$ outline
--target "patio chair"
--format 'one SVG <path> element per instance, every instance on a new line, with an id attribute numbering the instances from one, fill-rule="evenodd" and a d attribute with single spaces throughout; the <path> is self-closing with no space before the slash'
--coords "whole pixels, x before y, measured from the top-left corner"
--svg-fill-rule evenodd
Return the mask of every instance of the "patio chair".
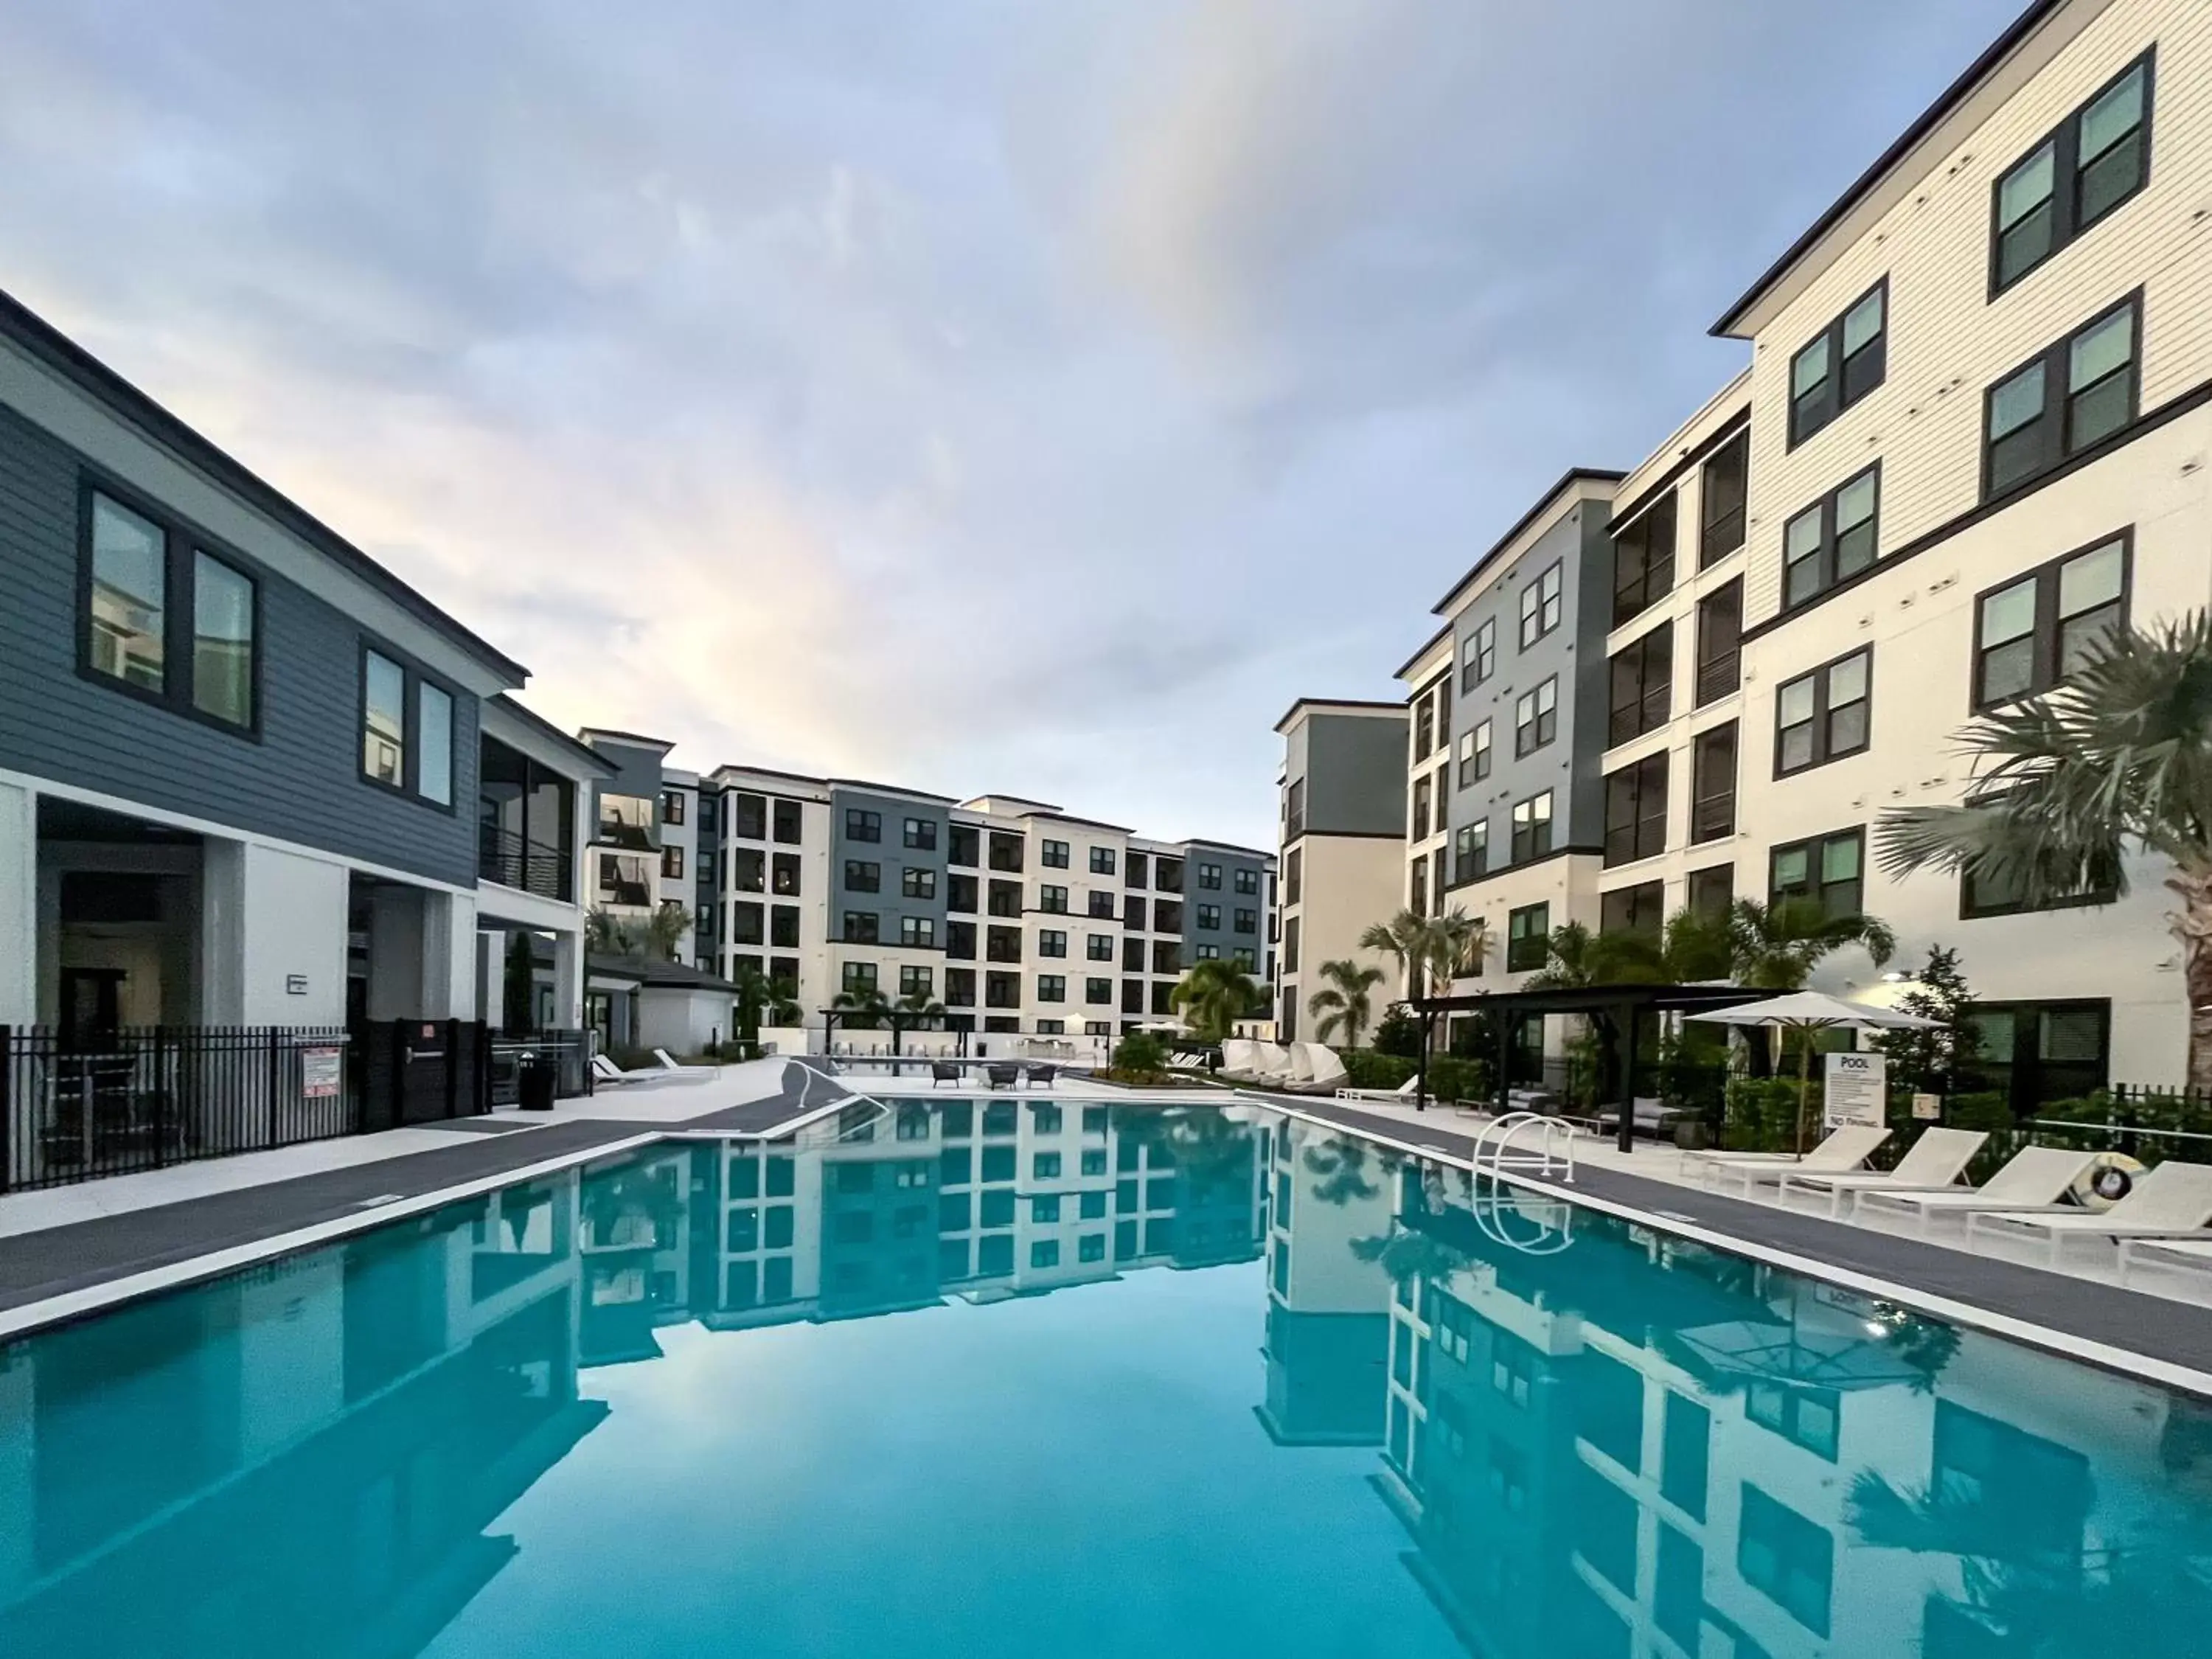
<path id="1" fill-rule="evenodd" d="M 1763 1176 L 1777 1178 L 1789 1171 L 1840 1173 L 1856 1170 L 1889 1137 L 1890 1130 L 1879 1125 L 1844 1125 L 1836 1129 L 1801 1158 L 1793 1154 L 1717 1152 L 1692 1152 L 1682 1153 L 1678 1168 L 1694 1162 L 1702 1171 L 1701 1184 L 1710 1185 L 1715 1172 L 1742 1176 L 1744 1194 L 1748 1198 L 1752 1186 Z"/>
<path id="2" fill-rule="evenodd" d="M 962 1067 L 954 1060 L 935 1060 L 931 1062 L 931 1074 L 933 1089 L 939 1083 L 949 1081 L 957 1085 L 963 1080 Z"/>
<path id="3" fill-rule="evenodd" d="M 620 1085 L 637 1082 L 663 1074 L 659 1069 L 648 1070 L 644 1069 L 627 1070 L 619 1066 L 609 1056 L 604 1054 L 593 1054 L 589 1062 L 594 1077 L 598 1081 L 612 1085 Z"/>
<path id="4" fill-rule="evenodd" d="M 674 1073 L 690 1073 L 708 1072 L 716 1068 L 711 1066 L 685 1064 L 674 1059 L 665 1048 L 657 1048 L 652 1051 L 663 1071 Z"/>
<path id="5" fill-rule="evenodd" d="M 1015 1062 L 988 1062 L 984 1067 L 988 1088 L 995 1089 L 1002 1087 L 1018 1087 L 1021 1077 L 1021 1066 Z"/>
<path id="6" fill-rule="evenodd" d="M 1418 1072 L 1396 1088 L 1389 1090 L 1352 1087 L 1339 1087 L 1334 1091 L 1334 1098 L 1351 1101 L 1393 1102 L 1407 1102 L 1414 1099 L 1418 1092 L 1420 1079 Z"/>
<path id="7" fill-rule="evenodd" d="M 1222 1045 L 1223 1062 L 1218 1074 L 1234 1082 L 1255 1081 L 1261 1069 L 1260 1044 L 1249 1039 L 1225 1039 Z"/>
<path id="8" fill-rule="evenodd" d="M 1989 1138 L 1986 1132 L 1938 1127 L 1926 1129 L 1891 1171 L 1833 1174 L 1794 1169 L 1782 1175 L 1777 1200 L 1785 1205 L 1793 1189 L 1828 1194 L 1830 1218 L 1840 1218 L 1844 1198 L 1850 1194 L 1854 1204 L 1866 1193 L 1954 1188 L 1968 1164 Z"/>
<path id="9" fill-rule="evenodd" d="M 1290 1092 L 1310 1095 L 1333 1094 L 1341 1084 L 1347 1082 L 1350 1075 L 1340 1055 L 1323 1043 L 1300 1042 L 1291 1045 L 1297 1070 L 1304 1074 L 1287 1085 Z"/>
<path id="10" fill-rule="evenodd" d="M 1918 1192 L 1866 1188 L 1855 1192 L 1850 1213 L 1853 1219 L 1870 1205 L 1875 1212 L 1893 1207 L 1917 1216 L 1917 1233 L 1928 1236 L 1931 1218 L 1942 1212 L 1969 1216 L 1975 1212 L 2059 1207 L 2058 1201 L 2094 1163 L 2097 1152 L 2057 1147 L 2027 1146 L 2017 1152 L 1979 1188 Z"/>
<path id="11" fill-rule="evenodd" d="M 2120 1246 L 2128 1239 L 2195 1239 L 2203 1236 L 2212 1218 L 2212 1166 L 2171 1160 L 2145 1172 L 2127 1196 L 2101 1213 L 2069 1206 L 1975 1212 L 1967 1218 L 1966 1238 L 1970 1247 L 1978 1231 L 2040 1234 L 2047 1243 L 2049 1266 L 2061 1266 L 2065 1241 L 2077 1237 L 2106 1238 Z"/>
<path id="12" fill-rule="evenodd" d="M 2118 1267 L 2118 1281 L 2122 1287 L 2128 1287 L 2131 1270 L 2142 1265 L 2145 1257 L 2162 1257 L 2172 1261 L 2212 1266 L 2212 1239 L 2170 1239 L 2130 1238 L 2122 1240 Z"/>
<path id="13" fill-rule="evenodd" d="M 1025 1066 L 1024 1078 L 1024 1086 L 1040 1084 L 1050 1088 L 1058 1074 L 1059 1066 L 1050 1064 L 1031 1064 Z"/>

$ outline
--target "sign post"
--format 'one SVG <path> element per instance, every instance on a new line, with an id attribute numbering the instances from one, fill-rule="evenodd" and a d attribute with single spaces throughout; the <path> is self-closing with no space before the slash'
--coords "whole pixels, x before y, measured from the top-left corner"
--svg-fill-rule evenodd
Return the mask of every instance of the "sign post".
<path id="1" fill-rule="evenodd" d="M 1886 1057 L 1877 1053 L 1831 1052 L 1826 1055 L 1824 1113 L 1824 1127 L 1832 1130 L 1842 1125 L 1880 1125 L 1886 1121 Z"/>

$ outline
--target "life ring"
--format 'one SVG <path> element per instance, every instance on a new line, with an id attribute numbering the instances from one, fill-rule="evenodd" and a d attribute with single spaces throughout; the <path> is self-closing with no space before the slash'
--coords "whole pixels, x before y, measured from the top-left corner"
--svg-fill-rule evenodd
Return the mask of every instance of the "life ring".
<path id="1" fill-rule="evenodd" d="M 2088 1210 L 2100 1212 L 2112 1208 L 2132 1191 L 2138 1178 L 2145 1172 L 2145 1166 L 2133 1157 L 2116 1152 L 2100 1154 L 2069 1189 L 2075 1200 Z"/>

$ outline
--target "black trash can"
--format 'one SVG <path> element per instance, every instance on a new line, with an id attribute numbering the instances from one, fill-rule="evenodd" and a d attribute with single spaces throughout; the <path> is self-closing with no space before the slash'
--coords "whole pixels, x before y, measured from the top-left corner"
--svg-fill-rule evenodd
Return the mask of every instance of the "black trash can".
<path id="1" fill-rule="evenodd" d="M 527 1050 L 519 1057 L 517 1066 L 518 1102 L 521 1109 L 528 1111 L 550 1111 L 553 1108 L 556 1092 L 558 1069 L 554 1057 Z"/>

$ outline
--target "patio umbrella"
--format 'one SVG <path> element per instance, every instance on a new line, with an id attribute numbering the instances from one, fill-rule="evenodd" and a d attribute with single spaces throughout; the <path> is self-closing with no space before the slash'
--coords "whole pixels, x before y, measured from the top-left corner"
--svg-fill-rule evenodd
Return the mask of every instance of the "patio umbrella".
<path id="1" fill-rule="evenodd" d="M 1734 1025 L 1780 1029 L 1799 1033 L 1799 1091 L 1796 1151 L 1803 1155 L 1812 1031 L 1841 1028 L 1889 1030 L 1899 1029 L 1931 1029 L 1941 1024 L 1921 1017 L 1808 991 L 1800 991 L 1717 1011 L 1689 1013 L 1687 1018 Z"/>
<path id="2" fill-rule="evenodd" d="M 1922 1374 L 1885 1344 L 1856 1334 L 1800 1328 L 1793 1315 L 1790 1322 L 1734 1322 L 1680 1331 L 1673 1340 L 1715 1376 L 1737 1376 L 1847 1391 L 1911 1383 Z"/>

